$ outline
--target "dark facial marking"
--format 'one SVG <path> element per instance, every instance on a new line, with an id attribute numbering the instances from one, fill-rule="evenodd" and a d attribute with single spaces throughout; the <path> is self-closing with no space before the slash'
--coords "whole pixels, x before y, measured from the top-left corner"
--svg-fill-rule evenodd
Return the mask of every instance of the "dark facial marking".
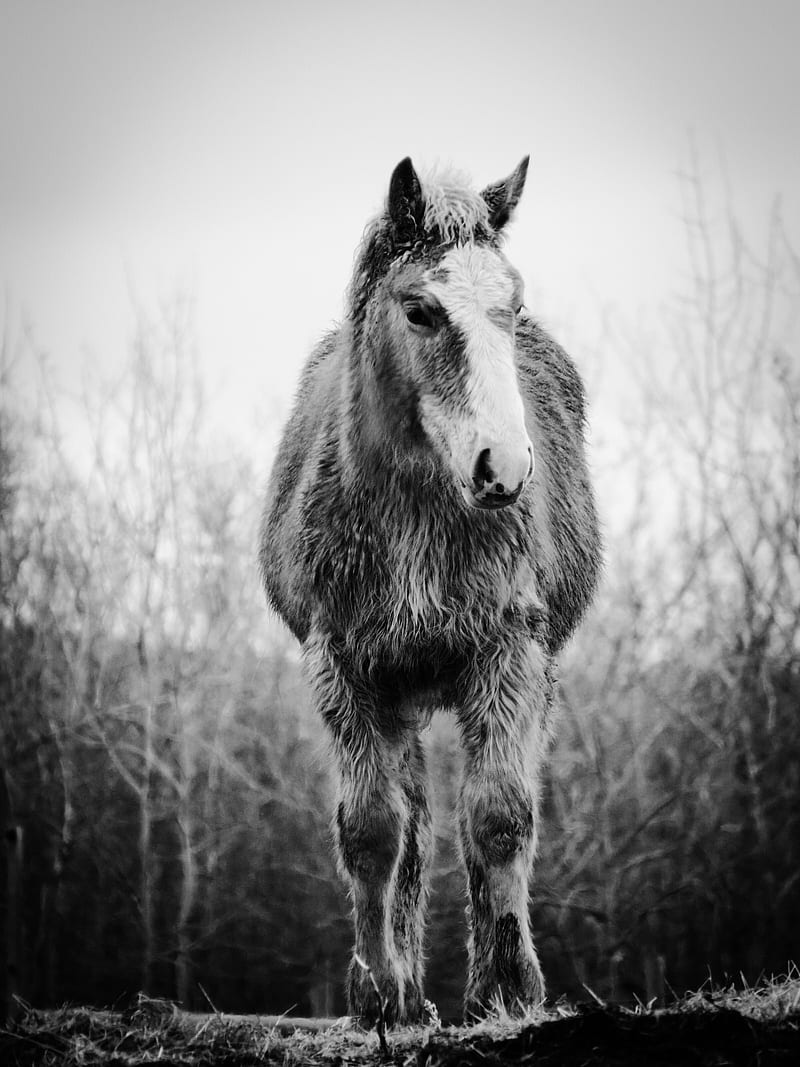
<path id="1" fill-rule="evenodd" d="M 489 310 L 488 315 L 493 324 L 502 330 L 509 332 L 513 329 L 515 316 L 516 305 L 514 310 L 507 308 L 493 308 Z"/>
<path id="2" fill-rule="evenodd" d="M 432 387 L 432 393 L 459 408 L 466 406 L 466 388 L 468 369 L 468 362 L 466 352 L 466 340 L 458 327 L 452 324 L 445 316 L 441 327 L 431 340 L 425 363 L 425 377 Z"/>

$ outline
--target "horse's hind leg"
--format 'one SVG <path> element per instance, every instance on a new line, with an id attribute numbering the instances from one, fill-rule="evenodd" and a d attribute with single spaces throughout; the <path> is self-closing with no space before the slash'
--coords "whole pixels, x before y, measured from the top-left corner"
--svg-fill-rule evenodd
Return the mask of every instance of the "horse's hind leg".
<path id="1" fill-rule="evenodd" d="M 465 999 L 466 1016 L 483 1015 L 498 1002 L 513 1014 L 544 1000 L 544 983 L 530 931 L 528 913 L 528 882 L 535 849 L 538 786 L 535 773 L 545 745 L 543 730 L 549 687 L 542 653 L 530 640 L 486 654 L 464 680 L 464 702 L 458 714 L 467 758 L 459 806 L 460 835 L 468 876 L 470 907 L 469 975 Z"/>
<path id="2" fill-rule="evenodd" d="M 395 876 L 392 912 L 392 923 L 395 945 L 402 967 L 404 986 L 405 1021 L 412 1022 L 421 1018 L 424 1000 L 423 987 L 424 960 L 423 955 L 424 912 L 427 901 L 427 875 L 432 853 L 432 831 L 430 810 L 428 801 L 424 749 L 418 736 L 414 732 L 409 738 L 405 756 L 401 765 L 401 783 L 407 806 L 407 817 L 404 828 L 402 852 Z"/>

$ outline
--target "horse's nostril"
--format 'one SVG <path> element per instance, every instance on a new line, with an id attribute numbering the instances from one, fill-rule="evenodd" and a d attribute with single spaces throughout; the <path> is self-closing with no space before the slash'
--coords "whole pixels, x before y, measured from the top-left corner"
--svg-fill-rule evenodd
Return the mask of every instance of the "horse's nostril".
<path id="1" fill-rule="evenodd" d="M 505 494 L 505 489 L 503 482 L 497 482 L 495 485 L 495 492 L 499 494 Z"/>
<path id="2" fill-rule="evenodd" d="M 473 480 L 476 485 L 480 486 L 494 481 L 494 473 L 490 465 L 491 449 L 485 448 L 479 453 L 473 469 Z"/>

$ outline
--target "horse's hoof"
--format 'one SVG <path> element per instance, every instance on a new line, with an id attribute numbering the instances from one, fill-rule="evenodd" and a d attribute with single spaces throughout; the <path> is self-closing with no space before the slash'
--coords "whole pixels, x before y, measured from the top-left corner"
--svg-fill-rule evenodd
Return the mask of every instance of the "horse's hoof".
<path id="1" fill-rule="evenodd" d="M 544 980 L 538 960 L 535 956 L 520 962 L 513 979 L 506 979 L 499 981 L 494 977 L 471 983 L 465 997 L 464 1018 L 467 1023 L 483 1019 L 491 1015 L 509 1016 L 515 1018 L 522 1017 L 533 1009 L 540 1008 L 544 1002 L 546 994 Z"/>
<path id="2" fill-rule="evenodd" d="M 421 986 L 408 981 L 404 985 L 404 992 L 402 1016 L 397 1021 L 406 1024 L 413 1024 L 422 1022 L 425 1014 L 425 1005 L 430 1002 L 425 1001 L 424 995 Z"/>
<path id="3" fill-rule="evenodd" d="M 357 1017 L 361 1025 L 368 1029 L 377 1026 L 382 1020 L 385 1027 L 399 1022 L 400 1010 L 399 980 L 390 972 L 366 970 L 354 959 L 351 964 L 348 979 L 348 1006 L 351 1015 Z"/>

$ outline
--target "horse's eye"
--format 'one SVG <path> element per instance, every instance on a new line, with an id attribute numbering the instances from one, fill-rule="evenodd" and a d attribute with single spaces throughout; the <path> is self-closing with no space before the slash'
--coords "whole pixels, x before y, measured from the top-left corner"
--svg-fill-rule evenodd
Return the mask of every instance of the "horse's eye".
<path id="1" fill-rule="evenodd" d="M 436 321 L 434 315 L 428 310 L 420 305 L 412 305 L 406 308 L 406 318 L 409 323 L 414 326 L 432 329 L 436 326 Z"/>

